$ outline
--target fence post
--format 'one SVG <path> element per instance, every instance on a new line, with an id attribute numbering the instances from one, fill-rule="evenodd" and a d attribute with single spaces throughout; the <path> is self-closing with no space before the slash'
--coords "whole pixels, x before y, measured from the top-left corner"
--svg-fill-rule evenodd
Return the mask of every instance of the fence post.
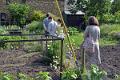
<path id="1" fill-rule="evenodd" d="M 62 39 L 61 42 L 61 52 L 60 65 L 60 80 L 62 80 L 62 76 L 63 66 L 63 40 L 65 39 Z"/>

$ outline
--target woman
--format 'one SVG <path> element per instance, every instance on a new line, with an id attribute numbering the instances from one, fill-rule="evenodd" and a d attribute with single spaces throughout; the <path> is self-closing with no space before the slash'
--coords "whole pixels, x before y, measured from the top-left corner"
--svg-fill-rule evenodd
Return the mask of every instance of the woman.
<path id="1" fill-rule="evenodd" d="M 99 24 L 99 23 L 97 19 L 93 16 L 89 17 L 88 21 L 88 25 L 85 30 L 84 34 L 84 38 L 85 40 L 89 37 L 91 37 L 93 46 L 92 45 L 93 49 L 93 52 L 91 53 L 87 53 L 88 58 L 87 59 L 90 64 L 94 64 L 98 65 L 101 64 L 100 52 L 99 47 L 100 31 Z M 87 45 L 88 46 L 87 44 L 85 48 L 84 46 L 85 52 L 86 50 Z"/>

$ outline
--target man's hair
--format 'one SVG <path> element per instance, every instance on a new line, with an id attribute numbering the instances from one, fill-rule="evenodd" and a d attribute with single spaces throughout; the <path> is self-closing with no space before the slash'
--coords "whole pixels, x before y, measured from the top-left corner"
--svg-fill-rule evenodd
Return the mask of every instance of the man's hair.
<path id="1" fill-rule="evenodd" d="M 90 16 L 88 20 L 88 25 L 94 25 L 99 26 L 99 23 L 96 17 L 94 16 Z"/>
<path id="2" fill-rule="evenodd" d="M 49 17 L 51 15 L 48 13 L 47 12 L 46 17 Z"/>

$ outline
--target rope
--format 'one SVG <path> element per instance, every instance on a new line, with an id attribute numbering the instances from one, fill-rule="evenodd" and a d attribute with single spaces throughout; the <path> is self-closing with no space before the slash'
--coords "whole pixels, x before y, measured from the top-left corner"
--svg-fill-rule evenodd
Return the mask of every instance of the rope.
<path id="1" fill-rule="evenodd" d="M 67 28 L 64 21 L 61 11 L 59 5 L 58 0 L 55 0 L 55 3 L 59 12 L 60 17 L 63 23 L 64 31 L 67 37 L 67 38 L 69 44 L 70 50 L 71 48 L 72 55 L 74 59 L 75 62 L 76 60 L 76 56 L 72 45 L 70 39 Z"/>

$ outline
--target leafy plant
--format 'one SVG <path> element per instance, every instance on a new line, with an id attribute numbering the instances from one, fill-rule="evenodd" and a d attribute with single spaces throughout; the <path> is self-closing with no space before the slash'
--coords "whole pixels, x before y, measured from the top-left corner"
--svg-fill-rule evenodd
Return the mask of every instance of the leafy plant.
<path id="1" fill-rule="evenodd" d="M 49 76 L 49 72 L 39 72 L 37 75 L 35 80 L 51 80 L 53 79 Z"/>
<path id="2" fill-rule="evenodd" d="M 114 18 L 116 23 L 120 23 L 120 10 L 115 13 L 115 18 Z"/>
<path id="3" fill-rule="evenodd" d="M 46 54 L 47 57 L 46 62 L 48 65 L 52 65 L 50 66 L 56 69 L 57 66 L 58 68 L 59 62 L 59 55 L 56 55 L 60 52 L 58 51 L 59 47 L 57 43 L 53 43 L 55 44 L 49 44 L 48 46 L 48 50 Z"/>
<path id="4" fill-rule="evenodd" d="M 8 73 L 3 72 L 5 73 L 1 72 L 0 72 L 0 80 L 15 80 L 15 77 L 12 75 Z"/>
<path id="5" fill-rule="evenodd" d="M 63 70 L 62 76 L 62 80 L 76 80 L 78 77 L 77 73 L 76 75 L 75 69 L 68 69 L 64 71 Z"/>
<path id="6" fill-rule="evenodd" d="M 25 4 L 16 3 L 12 3 L 8 5 L 8 9 L 12 17 L 18 21 L 19 25 L 21 25 L 25 24 L 26 20 L 26 18 L 28 15 L 30 11 L 30 7 L 29 6 Z"/>
<path id="7" fill-rule="evenodd" d="M 32 21 L 36 20 L 34 21 L 42 21 L 44 19 L 45 15 L 42 11 L 40 11 L 34 10 L 32 14 L 31 19 Z"/>
<path id="8" fill-rule="evenodd" d="M 43 33 L 43 26 L 42 22 L 36 21 L 34 21 L 29 24 L 28 25 L 28 29 L 30 33 Z"/>
<path id="9" fill-rule="evenodd" d="M 27 75 L 22 73 L 19 73 L 17 76 L 18 79 L 21 80 L 34 80 L 34 79 Z"/>
<path id="10" fill-rule="evenodd" d="M 71 35 L 75 35 L 80 32 L 76 29 L 78 28 L 73 27 L 69 27 L 68 29 L 68 33 Z"/>
<path id="11" fill-rule="evenodd" d="M 105 70 L 101 70 L 95 65 L 91 65 L 90 73 L 91 77 L 91 79 L 89 80 L 101 80 L 102 78 L 103 77 L 108 74 L 106 73 L 108 72 L 103 71 Z"/>

